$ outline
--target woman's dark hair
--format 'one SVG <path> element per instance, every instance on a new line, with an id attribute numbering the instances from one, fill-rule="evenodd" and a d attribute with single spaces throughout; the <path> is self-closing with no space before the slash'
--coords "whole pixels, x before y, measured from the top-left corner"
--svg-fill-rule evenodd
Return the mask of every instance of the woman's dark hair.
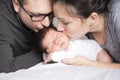
<path id="1" fill-rule="evenodd" d="M 24 0 L 18 0 L 18 2 L 19 2 L 23 5 L 24 5 L 26 1 Z"/>
<path id="2" fill-rule="evenodd" d="M 58 30 L 52 25 L 49 27 L 44 27 L 42 30 L 41 28 L 37 34 L 38 38 L 38 43 L 39 47 L 43 52 L 47 53 L 46 50 L 47 49 L 43 47 L 43 41 L 48 31 L 52 29 L 56 31 Z"/>
<path id="3" fill-rule="evenodd" d="M 59 2 L 65 6 L 67 10 L 67 11 L 71 11 L 67 9 L 70 9 L 71 7 L 75 9 L 75 12 L 71 12 L 74 13 L 76 12 L 78 16 L 85 18 L 87 18 L 92 14 L 90 13 L 95 12 L 99 14 L 103 14 L 107 12 L 108 10 L 108 5 L 110 1 L 111 0 L 53 0 L 53 5 L 58 2 Z"/>

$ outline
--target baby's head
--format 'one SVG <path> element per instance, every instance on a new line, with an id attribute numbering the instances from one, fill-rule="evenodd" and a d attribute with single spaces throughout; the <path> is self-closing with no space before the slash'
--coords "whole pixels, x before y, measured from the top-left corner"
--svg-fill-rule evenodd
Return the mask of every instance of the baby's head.
<path id="1" fill-rule="evenodd" d="M 59 51 L 66 50 L 67 49 L 69 44 L 69 40 L 68 36 L 61 32 L 58 32 L 56 28 L 54 27 L 46 27 L 42 29 L 38 32 L 38 36 L 39 44 L 40 48 L 44 50 L 43 51 L 47 53 L 51 53 L 55 51 Z"/>

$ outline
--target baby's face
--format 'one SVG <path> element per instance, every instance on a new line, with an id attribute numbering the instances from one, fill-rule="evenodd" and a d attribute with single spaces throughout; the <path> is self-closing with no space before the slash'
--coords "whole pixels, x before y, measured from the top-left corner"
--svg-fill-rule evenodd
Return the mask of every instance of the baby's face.
<path id="1" fill-rule="evenodd" d="M 48 53 L 50 53 L 56 51 L 66 50 L 68 47 L 69 43 L 69 39 L 64 33 L 58 32 L 52 29 L 50 30 L 46 33 L 45 39 L 44 37 L 43 42 L 43 47 L 46 48 Z"/>

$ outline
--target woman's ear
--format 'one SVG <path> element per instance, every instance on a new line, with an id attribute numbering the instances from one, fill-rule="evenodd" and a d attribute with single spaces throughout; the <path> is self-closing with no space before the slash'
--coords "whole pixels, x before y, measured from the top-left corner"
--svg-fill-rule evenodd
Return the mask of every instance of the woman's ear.
<path id="1" fill-rule="evenodd" d="M 94 12 L 90 15 L 89 19 L 90 19 L 89 25 L 90 29 L 93 29 L 96 25 L 98 21 L 98 14 L 95 12 Z"/>
<path id="2" fill-rule="evenodd" d="M 20 7 L 19 2 L 16 0 L 12 0 L 13 5 L 15 12 L 18 12 Z"/>

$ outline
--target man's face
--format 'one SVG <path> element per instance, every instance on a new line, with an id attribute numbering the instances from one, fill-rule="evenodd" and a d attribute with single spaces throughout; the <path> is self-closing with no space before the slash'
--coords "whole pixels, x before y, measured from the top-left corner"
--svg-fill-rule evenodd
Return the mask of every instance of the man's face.
<path id="1" fill-rule="evenodd" d="M 38 30 L 43 28 L 44 27 L 48 27 L 52 19 L 53 18 L 49 18 L 51 17 L 52 8 L 52 1 L 50 0 L 25 0 L 25 4 L 19 4 L 21 3 L 16 0 L 18 4 L 14 3 L 13 3 L 15 11 L 17 12 L 22 22 L 27 26 L 36 32 L 38 32 Z M 49 15 L 50 17 L 48 17 Z"/>
<path id="2" fill-rule="evenodd" d="M 44 43 L 42 43 L 44 48 L 46 48 L 48 53 L 54 52 L 55 51 L 59 51 L 66 50 L 68 47 L 69 43 L 69 39 L 64 33 L 56 31 L 52 29 L 50 30 L 46 33 L 45 39 L 44 37 L 43 42 Z"/>

